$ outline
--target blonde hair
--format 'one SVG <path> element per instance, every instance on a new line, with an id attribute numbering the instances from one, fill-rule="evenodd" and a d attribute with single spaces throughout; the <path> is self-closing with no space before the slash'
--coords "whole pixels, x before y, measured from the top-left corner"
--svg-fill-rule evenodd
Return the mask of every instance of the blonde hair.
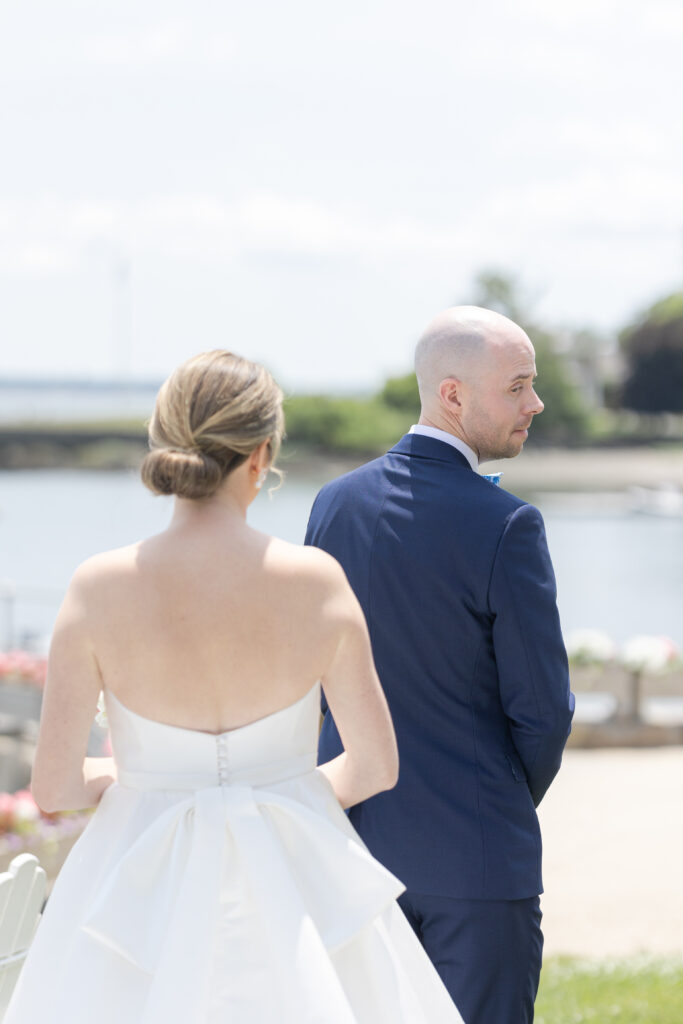
<path id="1" fill-rule="evenodd" d="M 161 386 L 149 426 L 149 451 L 142 463 L 141 472 L 143 482 L 152 492 L 195 499 L 212 496 L 232 470 L 244 462 L 263 441 L 269 441 L 271 467 L 278 453 L 284 430 L 281 390 L 264 367 L 227 351 L 218 349 L 196 355 L 179 366 Z"/>

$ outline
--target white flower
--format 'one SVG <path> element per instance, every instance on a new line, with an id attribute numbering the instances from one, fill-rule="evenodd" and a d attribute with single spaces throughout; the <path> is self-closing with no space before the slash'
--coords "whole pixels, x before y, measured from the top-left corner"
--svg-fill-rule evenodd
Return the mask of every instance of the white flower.
<path id="1" fill-rule="evenodd" d="M 638 635 L 631 638 L 623 647 L 620 656 L 621 663 L 629 670 L 653 673 L 659 673 L 665 671 L 676 659 L 678 655 L 678 649 L 672 640 L 667 636 Z"/>
<path id="2" fill-rule="evenodd" d="M 616 648 L 610 637 L 602 631 L 590 629 L 574 630 L 566 639 L 566 646 L 568 657 L 573 663 L 581 665 L 603 664 L 613 659 L 616 653 Z"/>
<path id="3" fill-rule="evenodd" d="M 108 729 L 108 721 L 106 705 L 103 692 L 100 692 L 97 703 L 97 713 L 95 717 L 96 722 L 102 729 Z"/>
<path id="4" fill-rule="evenodd" d="M 26 794 L 23 792 L 17 795 L 14 804 L 13 814 L 14 818 L 14 826 L 19 831 L 25 826 L 31 824 L 40 818 L 40 811 L 34 801 L 30 794 Z"/>

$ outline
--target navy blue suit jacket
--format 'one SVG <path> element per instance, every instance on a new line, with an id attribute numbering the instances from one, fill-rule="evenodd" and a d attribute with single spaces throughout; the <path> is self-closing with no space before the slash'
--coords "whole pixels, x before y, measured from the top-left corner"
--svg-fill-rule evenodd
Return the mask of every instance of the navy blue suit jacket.
<path id="1" fill-rule="evenodd" d="M 305 542 L 325 549 L 341 562 L 367 619 L 377 669 L 391 709 L 399 747 L 400 769 L 398 786 L 350 809 L 351 820 L 375 856 L 416 893 L 474 899 L 521 899 L 541 893 L 541 838 L 535 809 L 558 770 L 574 710 L 556 603 L 555 581 L 540 511 L 473 472 L 464 456 L 444 441 L 408 433 L 389 453 L 326 485 L 315 498 Z M 325 713 L 319 751 L 321 763 L 337 755 L 343 747 L 330 712 Z"/>

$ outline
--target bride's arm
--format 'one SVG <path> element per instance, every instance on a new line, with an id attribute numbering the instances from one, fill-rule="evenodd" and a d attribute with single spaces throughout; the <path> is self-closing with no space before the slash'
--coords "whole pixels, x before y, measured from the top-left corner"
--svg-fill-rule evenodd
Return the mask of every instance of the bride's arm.
<path id="1" fill-rule="evenodd" d="M 394 786 L 398 778 L 398 754 L 395 735 L 387 703 L 374 666 L 368 632 L 362 610 L 346 579 L 342 569 L 334 562 L 335 590 L 330 613 L 338 631 L 333 655 L 322 680 L 326 698 L 344 747 L 344 753 L 319 767 L 331 783 L 342 806 L 348 807 Z"/>
<path id="2" fill-rule="evenodd" d="M 116 779 L 113 759 L 86 757 L 87 745 L 101 687 L 100 673 L 87 629 L 87 596 L 89 588 L 96 582 L 97 571 L 87 562 L 74 575 L 57 618 L 51 644 L 38 740 L 33 768 L 31 785 L 34 798 L 41 809 L 48 812 L 86 808 L 97 804 L 106 788 Z"/>

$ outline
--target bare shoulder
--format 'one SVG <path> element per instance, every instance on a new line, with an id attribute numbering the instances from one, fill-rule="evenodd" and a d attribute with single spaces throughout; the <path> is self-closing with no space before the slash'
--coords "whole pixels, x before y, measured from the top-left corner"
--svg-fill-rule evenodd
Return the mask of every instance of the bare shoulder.
<path id="1" fill-rule="evenodd" d="M 304 546 L 297 549 L 297 555 L 300 560 L 302 570 L 308 573 L 322 584 L 337 589 L 348 585 L 344 571 L 339 562 L 327 552 L 312 546 Z"/>
<path id="2" fill-rule="evenodd" d="M 348 587 L 345 573 L 338 561 L 328 553 L 316 547 L 298 545 L 274 538 L 269 546 L 268 561 L 270 567 L 304 581 L 309 585 L 317 585 L 334 591 Z"/>
<path id="3" fill-rule="evenodd" d="M 102 585 L 128 574 L 135 568 L 140 544 L 136 544 L 103 552 L 93 555 L 80 564 L 73 573 L 69 587 L 70 592 L 76 594 L 91 594 Z"/>

